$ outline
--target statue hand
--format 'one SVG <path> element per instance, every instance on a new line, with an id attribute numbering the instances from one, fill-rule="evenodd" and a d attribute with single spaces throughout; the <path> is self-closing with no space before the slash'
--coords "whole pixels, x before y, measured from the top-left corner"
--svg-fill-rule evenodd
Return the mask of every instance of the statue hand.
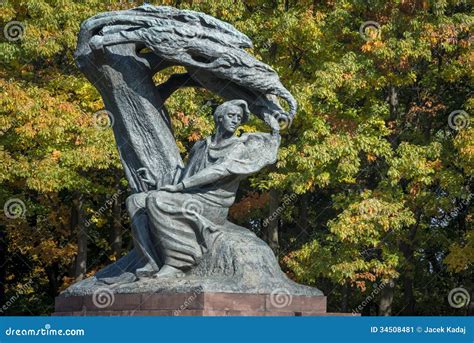
<path id="1" fill-rule="evenodd" d="M 152 186 L 156 186 L 156 182 L 151 175 L 151 174 L 148 169 L 149 168 L 140 168 L 136 170 L 136 171 L 140 179 L 144 182 Z"/>
<path id="2" fill-rule="evenodd" d="M 279 132 L 280 130 L 280 125 L 278 120 L 279 119 L 275 116 L 280 114 L 273 114 L 265 113 L 264 118 L 265 124 L 266 122 L 268 126 L 269 125 L 273 132 Z"/>
<path id="3" fill-rule="evenodd" d="M 181 182 L 176 185 L 167 185 L 160 188 L 160 190 L 164 191 L 173 192 L 179 192 L 183 190 L 184 190 L 184 186 Z"/>

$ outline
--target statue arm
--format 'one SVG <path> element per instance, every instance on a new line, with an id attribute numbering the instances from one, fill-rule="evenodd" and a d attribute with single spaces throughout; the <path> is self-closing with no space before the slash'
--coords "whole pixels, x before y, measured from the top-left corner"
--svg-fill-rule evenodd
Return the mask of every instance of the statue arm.
<path id="1" fill-rule="evenodd" d="M 230 167 L 232 164 L 241 159 L 244 158 L 245 152 L 245 148 L 243 144 L 237 144 L 231 154 L 230 154 L 220 163 L 211 165 L 201 170 L 195 174 L 186 178 L 181 181 L 183 189 L 196 188 L 214 183 L 230 175 L 235 174 Z"/>
<path id="2" fill-rule="evenodd" d="M 246 141 L 235 146 L 234 150 L 220 163 L 212 165 L 181 181 L 181 187 L 185 189 L 198 187 L 214 183 L 230 175 L 239 175 L 243 176 L 252 174 L 257 172 L 267 165 L 275 162 L 277 158 L 277 154 L 280 140 L 278 121 L 271 116 L 270 122 L 272 127 L 272 134 L 267 134 L 257 133 L 244 135 L 243 140 Z"/>
<path id="3" fill-rule="evenodd" d="M 181 181 L 183 185 L 184 189 L 195 188 L 202 186 L 211 184 L 220 180 L 232 174 L 222 165 L 215 165 L 206 168 L 197 173 L 192 176 Z"/>

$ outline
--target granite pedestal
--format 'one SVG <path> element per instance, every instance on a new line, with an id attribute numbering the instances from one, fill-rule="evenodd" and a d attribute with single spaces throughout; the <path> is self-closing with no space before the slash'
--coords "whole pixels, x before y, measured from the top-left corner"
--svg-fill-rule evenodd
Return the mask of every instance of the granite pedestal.
<path id="1" fill-rule="evenodd" d="M 351 315 L 347 314 L 326 313 L 326 296 L 293 296 L 286 294 L 259 294 L 194 292 L 192 293 L 154 293 L 102 295 L 102 299 L 98 295 L 70 296 L 60 296 L 56 298 L 54 315 L 59 316 L 315 316 L 338 315 Z"/>

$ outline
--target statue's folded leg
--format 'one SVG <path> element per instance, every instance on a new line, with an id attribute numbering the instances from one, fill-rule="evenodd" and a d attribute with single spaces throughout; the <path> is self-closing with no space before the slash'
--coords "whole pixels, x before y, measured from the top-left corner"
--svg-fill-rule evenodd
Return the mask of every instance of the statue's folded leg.
<path id="1" fill-rule="evenodd" d="M 136 270 L 137 276 L 150 276 L 159 271 L 161 264 L 160 258 L 159 256 L 150 231 L 150 225 L 146 209 L 145 209 L 147 193 L 143 192 L 141 193 L 137 193 L 130 196 L 126 199 L 126 206 L 131 219 L 132 235 L 134 243 L 134 246 L 141 258 L 146 261 L 145 266 Z"/>
<path id="2" fill-rule="evenodd" d="M 149 219 L 160 250 L 163 255 L 163 261 L 165 266 L 170 266 L 177 269 L 185 270 L 195 266 L 202 257 L 204 247 L 202 233 L 200 229 L 201 223 L 190 216 L 185 214 L 183 206 L 191 195 L 182 193 L 171 193 L 163 191 L 151 191 L 146 199 L 146 206 Z"/>

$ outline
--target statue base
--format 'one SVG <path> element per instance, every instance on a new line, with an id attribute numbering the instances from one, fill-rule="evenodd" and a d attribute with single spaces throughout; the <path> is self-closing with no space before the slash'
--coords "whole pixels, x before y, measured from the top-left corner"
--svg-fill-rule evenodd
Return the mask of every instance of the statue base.
<path id="1" fill-rule="evenodd" d="M 56 307 L 54 315 L 96 315 L 109 316 L 113 315 L 210 316 L 266 316 L 283 315 L 287 316 L 326 315 L 326 298 L 319 289 L 299 284 L 290 279 L 283 273 L 273 252 L 267 244 L 250 231 L 229 222 L 222 229 L 199 264 L 181 277 L 138 277 L 132 272 L 139 267 L 137 254 L 134 250 L 113 264 L 106 267 L 93 276 L 75 283 L 62 292 L 56 299 Z"/>
<path id="2" fill-rule="evenodd" d="M 309 316 L 352 315 L 340 313 L 326 313 L 326 296 L 296 296 L 285 293 L 279 294 L 214 293 L 196 291 L 192 293 L 157 293 L 125 294 L 101 294 L 78 296 L 60 296 L 56 297 L 54 316 Z"/>

